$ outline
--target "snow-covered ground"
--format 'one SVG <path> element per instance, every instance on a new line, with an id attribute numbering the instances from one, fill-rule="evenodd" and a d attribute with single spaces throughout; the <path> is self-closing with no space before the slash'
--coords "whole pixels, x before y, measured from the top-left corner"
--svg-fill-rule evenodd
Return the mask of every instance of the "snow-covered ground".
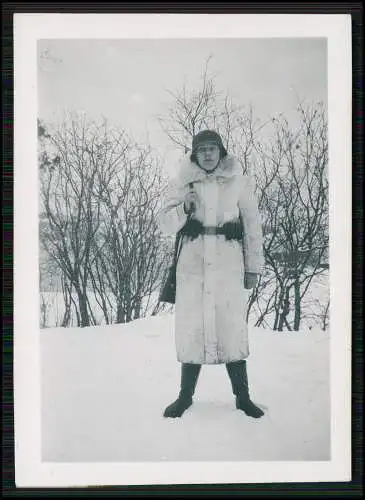
<path id="1" fill-rule="evenodd" d="M 172 420 L 162 418 L 163 409 L 177 396 L 180 371 L 175 355 L 173 326 L 174 316 L 169 314 L 139 320 L 126 325 L 101 326 L 86 328 L 50 328 L 41 330 L 42 424 L 42 460 L 59 462 L 236 461 L 326 461 L 331 459 L 330 450 L 329 331 L 313 330 L 304 332 L 276 333 L 263 329 L 250 328 L 251 355 L 248 361 L 248 372 L 252 399 L 267 412 L 263 419 L 253 420 L 235 408 L 229 380 L 224 366 L 204 366 L 197 387 L 194 404 L 180 419 Z"/>

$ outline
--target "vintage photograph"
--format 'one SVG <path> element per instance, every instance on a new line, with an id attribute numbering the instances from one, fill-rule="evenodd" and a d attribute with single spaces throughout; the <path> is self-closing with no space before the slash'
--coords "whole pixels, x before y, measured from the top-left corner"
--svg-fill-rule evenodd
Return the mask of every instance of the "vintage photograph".
<path id="1" fill-rule="evenodd" d="M 17 232 L 30 235 L 18 255 L 18 273 L 33 281 L 29 316 L 24 308 L 24 286 L 19 290 L 18 331 L 34 321 L 34 337 L 18 337 L 18 367 L 26 360 L 28 371 L 18 372 L 19 417 L 30 403 L 30 390 L 35 390 L 31 408 L 40 448 L 31 448 L 42 467 L 44 480 L 65 483 L 66 471 L 75 470 L 76 484 L 111 484 L 118 479 L 124 484 L 163 484 L 162 471 L 167 471 L 167 483 L 236 481 L 244 475 L 244 481 L 275 480 L 285 468 L 291 481 L 300 480 L 299 466 L 329 478 L 350 445 L 346 399 L 346 331 L 338 317 L 346 303 L 339 294 L 346 291 L 344 252 L 348 185 L 334 180 L 349 167 L 339 152 L 346 134 L 345 84 L 333 77 L 334 54 L 341 61 L 336 43 L 318 29 L 304 36 L 283 21 L 284 29 L 248 31 L 240 37 L 241 24 L 224 37 L 218 28 L 201 36 L 188 37 L 186 16 L 174 33 L 157 27 L 168 20 L 155 19 L 154 34 L 131 19 L 121 34 L 116 21 L 85 24 L 84 33 L 69 16 L 69 23 L 60 20 L 62 28 L 32 27 L 33 44 L 27 82 L 20 86 L 18 100 L 31 88 L 35 92 L 27 104 L 35 132 L 24 136 L 23 146 L 35 170 L 32 178 L 18 176 L 18 203 L 22 193 L 35 187 L 35 201 L 28 205 L 29 222 L 24 205 L 18 210 L 24 221 Z M 98 474 L 115 464 L 125 472 L 100 483 Z M 25 373 L 35 374 L 39 382 L 26 386 Z M 17 433 L 23 450 L 28 434 Z M 266 465 L 279 473 L 261 474 Z M 190 469 L 185 476 L 181 464 Z M 19 35 L 18 45 L 26 45 Z"/>
<path id="2" fill-rule="evenodd" d="M 329 311 L 329 260 L 327 73 L 327 44 L 325 39 L 277 39 L 133 40 L 39 40 L 38 45 L 38 81 L 40 308 L 42 383 L 42 457 L 45 461 L 76 462 L 101 461 L 330 460 Z"/>

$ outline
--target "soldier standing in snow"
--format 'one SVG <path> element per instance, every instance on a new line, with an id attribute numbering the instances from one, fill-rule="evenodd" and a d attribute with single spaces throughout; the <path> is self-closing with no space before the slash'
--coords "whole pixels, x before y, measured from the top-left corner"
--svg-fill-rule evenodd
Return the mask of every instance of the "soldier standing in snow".
<path id="1" fill-rule="evenodd" d="M 182 229 L 183 237 L 176 274 L 175 332 L 177 358 L 181 365 L 181 383 L 178 399 L 165 409 L 164 416 L 172 418 L 181 417 L 185 410 L 191 406 L 202 364 L 225 364 L 236 400 L 236 408 L 255 418 L 261 417 L 265 413 L 250 400 L 246 363 L 246 359 L 249 355 L 248 328 L 246 317 L 248 298 L 248 290 L 254 287 L 263 266 L 262 232 L 259 212 L 252 185 L 248 176 L 242 174 L 242 169 L 238 161 L 227 153 L 220 136 L 214 131 L 206 130 L 197 134 L 193 139 L 191 155 L 184 159 L 175 178 L 171 183 L 160 218 L 162 232 L 173 235 Z"/>

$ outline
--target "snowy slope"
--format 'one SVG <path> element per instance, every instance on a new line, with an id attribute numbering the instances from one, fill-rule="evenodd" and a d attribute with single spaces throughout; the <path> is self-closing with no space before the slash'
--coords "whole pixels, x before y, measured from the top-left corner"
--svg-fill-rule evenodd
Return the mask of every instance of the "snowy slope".
<path id="1" fill-rule="evenodd" d="M 173 333 L 173 315 L 166 315 L 136 321 L 127 325 L 64 329 L 58 328 L 41 330 L 42 381 L 42 459 L 46 461 L 66 462 L 179 461 L 191 460 L 200 461 L 263 461 L 307 461 L 330 460 L 329 332 L 318 331 L 290 333 L 274 333 L 267 330 L 255 329 L 250 330 L 251 356 L 248 361 L 248 370 L 252 399 L 260 406 L 266 409 L 266 416 L 258 420 L 251 419 L 235 408 L 229 380 L 224 366 L 204 366 L 197 387 L 194 404 L 181 419 L 171 420 L 162 418 L 163 409 L 177 396 L 180 368 L 175 356 Z"/>

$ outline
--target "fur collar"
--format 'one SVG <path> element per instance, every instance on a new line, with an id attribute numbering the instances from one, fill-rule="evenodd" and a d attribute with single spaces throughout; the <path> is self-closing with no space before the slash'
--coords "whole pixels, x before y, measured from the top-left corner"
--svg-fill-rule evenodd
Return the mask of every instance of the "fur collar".
<path id="1" fill-rule="evenodd" d="M 241 165 L 235 157 L 228 155 L 221 160 L 214 172 L 210 173 L 206 172 L 196 164 L 190 160 L 190 153 L 179 163 L 179 170 L 177 176 L 178 181 L 184 186 L 192 182 L 197 182 L 202 181 L 208 177 L 211 177 L 225 179 L 231 178 L 235 176 L 242 176 L 243 174 Z"/>

